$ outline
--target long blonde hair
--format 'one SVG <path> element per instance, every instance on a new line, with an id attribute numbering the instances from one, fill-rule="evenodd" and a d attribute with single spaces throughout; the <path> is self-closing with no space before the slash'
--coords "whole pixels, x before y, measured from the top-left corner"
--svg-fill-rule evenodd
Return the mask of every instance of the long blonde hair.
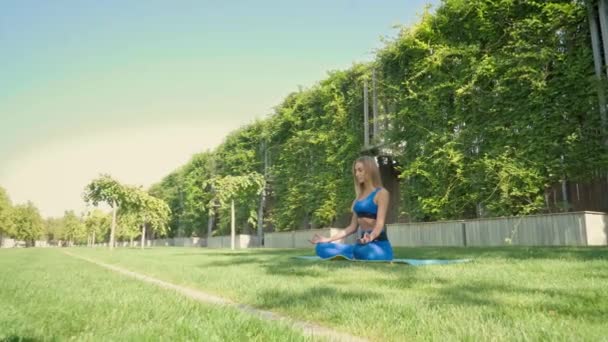
<path id="1" fill-rule="evenodd" d="M 360 184 L 357 180 L 355 171 L 355 167 L 357 163 L 361 163 L 366 174 L 371 180 L 372 184 L 374 188 L 382 187 L 382 183 L 378 166 L 375 158 L 368 156 L 363 156 L 356 159 L 353 164 L 352 169 L 353 174 L 354 184 L 355 191 L 358 197 L 363 193 L 364 189 L 364 184 Z"/>

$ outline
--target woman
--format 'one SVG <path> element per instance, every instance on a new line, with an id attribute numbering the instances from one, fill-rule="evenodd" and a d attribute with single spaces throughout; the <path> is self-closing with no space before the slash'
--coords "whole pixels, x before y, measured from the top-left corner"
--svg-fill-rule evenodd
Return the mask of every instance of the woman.
<path id="1" fill-rule="evenodd" d="M 353 213 L 350 225 L 341 232 L 328 238 L 315 234 L 310 241 L 315 244 L 317 256 L 325 259 L 340 255 L 350 259 L 377 260 L 393 260 L 393 251 L 386 232 L 385 221 L 389 200 L 389 193 L 382 186 L 378 167 L 374 158 L 366 156 L 356 159 L 353 165 L 353 172 L 355 189 L 357 196 L 351 208 Z M 358 226 L 362 232 L 356 244 L 352 245 L 331 242 L 346 237 L 356 232 Z"/>

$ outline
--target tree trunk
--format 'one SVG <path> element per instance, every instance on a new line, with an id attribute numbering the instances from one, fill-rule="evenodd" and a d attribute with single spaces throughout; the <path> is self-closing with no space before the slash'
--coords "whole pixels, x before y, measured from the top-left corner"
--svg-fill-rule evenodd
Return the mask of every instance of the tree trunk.
<path id="1" fill-rule="evenodd" d="M 261 193 L 261 196 L 258 210 L 257 221 L 257 231 L 258 243 L 259 247 L 262 247 L 263 235 L 263 213 L 265 205 L 265 180 L 264 182 L 263 189 Z"/>
<path id="2" fill-rule="evenodd" d="M 210 209 L 208 219 L 207 235 L 207 239 L 209 239 L 210 238 L 212 234 L 213 221 L 214 215 L 213 217 L 213 213 Z"/>
<path id="3" fill-rule="evenodd" d="M 92 243 L 93 247 L 95 247 L 96 237 L 96 233 L 97 232 L 93 231 L 92 239 Z"/>
<path id="4" fill-rule="evenodd" d="M 114 246 L 114 242 L 116 223 L 116 219 L 117 209 L 116 202 L 117 201 L 113 200 L 113 211 L 111 228 L 110 241 L 110 250 L 113 250 Z"/>
<path id="5" fill-rule="evenodd" d="M 235 211 L 234 200 L 232 200 L 231 205 L 231 250 L 234 250 L 235 248 Z"/>
<path id="6" fill-rule="evenodd" d="M 587 6 L 588 12 L 588 17 L 590 28 L 593 57 L 594 61 L 595 73 L 598 80 L 602 81 L 604 78 L 602 62 L 602 55 L 601 44 L 602 46 L 601 28 L 596 16 L 598 14 L 596 6 L 588 2 Z M 602 138 L 605 144 L 608 145 L 608 125 L 605 90 L 598 86 L 598 96 L 601 127 Z M 600 20 L 602 16 L 606 13 L 600 13 Z M 608 56 L 604 56 L 607 60 L 608 64 Z"/>
<path id="7" fill-rule="evenodd" d="M 141 248 L 144 249 L 145 247 L 145 241 L 146 227 L 145 223 L 143 224 L 142 225 L 142 231 L 141 244 Z"/>

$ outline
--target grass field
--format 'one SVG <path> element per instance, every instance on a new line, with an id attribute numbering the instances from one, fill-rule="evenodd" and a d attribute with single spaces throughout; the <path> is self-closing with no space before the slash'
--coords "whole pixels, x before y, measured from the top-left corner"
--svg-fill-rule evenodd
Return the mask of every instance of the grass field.
<path id="1" fill-rule="evenodd" d="M 249 250 L 237 252 L 191 248 L 118 249 L 112 252 L 105 249 L 72 248 L 70 252 L 257 307 L 331 327 L 337 330 L 375 340 L 605 340 L 608 335 L 608 248 L 510 248 L 396 248 L 396 258 L 474 258 L 474 263 L 417 267 L 395 264 L 363 264 L 344 261 L 320 262 L 292 259 L 294 255 L 311 254 L 311 250 Z M 1 300 L 10 302 L 9 309 L 0 308 L 0 337 L 7 327 L 15 336 L 39 336 L 45 331 L 58 337 L 77 336 L 103 339 L 106 334 L 119 338 L 126 337 L 112 331 L 119 329 L 139 337 L 157 336 L 193 338 L 202 322 L 212 327 L 214 339 L 236 340 L 255 332 L 260 340 L 302 338 L 284 327 L 268 324 L 231 312 L 240 322 L 236 331 L 230 331 L 232 318 L 222 319 L 219 310 L 193 303 L 170 292 L 117 275 L 91 264 L 63 255 L 60 249 L 0 251 L 0 268 Z M 97 323 L 96 319 L 109 311 L 115 310 L 122 320 Z M 54 320 L 57 314 L 77 319 L 78 324 L 61 325 Z M 144 321 L 151 330 L 139 326 L 142 316 L 158 320 L 163 328 L 155 329 L 149 318 Z M 46 286 L 30 285 L 38 280 L 45 282 Z M 30 315 L 36 316 L 35 324 L 28 324 Z M 184 318 L 184 311 L 197 313 Z M 17 280 L 10 280 L 13 272 Z"/>
<path id="2" fill-rule="evenodd" d="M 252 340 L 263 341 L 306 340 L 301 334 L 281 324 L 265 321 L 226 307 L 216 307 L 199 303 L 167 290 L 119 275 L 95 265 L 63 254 L 60 249 L 19 249 L 15 250 L 0 250 L 0 341 L 155 341 L 245 341 Z"/>

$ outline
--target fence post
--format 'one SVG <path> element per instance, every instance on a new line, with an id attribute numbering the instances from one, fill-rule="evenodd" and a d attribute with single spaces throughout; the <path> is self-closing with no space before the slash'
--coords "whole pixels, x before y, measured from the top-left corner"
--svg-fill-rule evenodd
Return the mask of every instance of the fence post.
<path id="1" fill-rule="evenodd" d="M 466 222 L 464 221 L 462 221 L 461 225 L 462 229 L 463 245 L 465 247 L 467 247 L 467 241 L 466 226 Z"/>

